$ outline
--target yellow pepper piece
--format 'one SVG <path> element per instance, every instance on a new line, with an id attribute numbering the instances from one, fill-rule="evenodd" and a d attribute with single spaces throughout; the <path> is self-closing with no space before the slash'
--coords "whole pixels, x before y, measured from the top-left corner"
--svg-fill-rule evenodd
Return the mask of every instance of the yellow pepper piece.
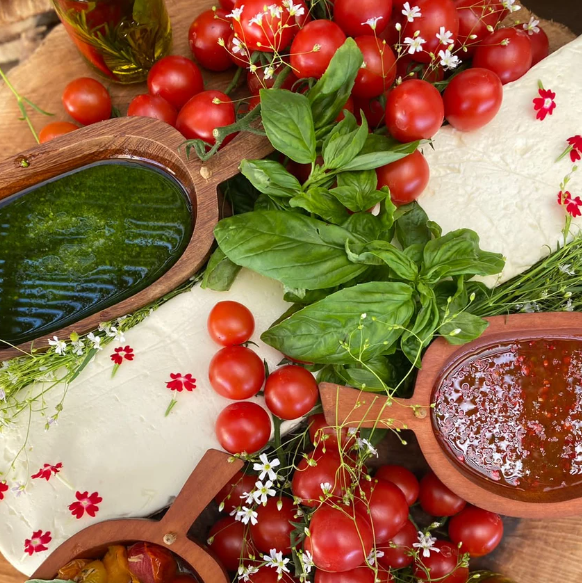
<path id="1" fill-rule="evenodd" d="M 73 580 L 81 571 L 87 565 L 92 562 L 90 559 L 77 559 L 70 562 L 58 571 L 57 578 L 63 580 Z"/>
<path id="2" fill-rule="evenodd" d="M 109 547 L 108 551 L 103 560 L 108 578 L 107 583 L 140 583 L 138 579 L 130 572 L 126 548 L 118 545 Z"/>
<path id="3" fill-rule="evenodd" d="M 104 564 L 100 561 L 93 561 L 86 565 L 78 575 L 73 579 L 77 583 L 108 583 L 107 573 Z"/>

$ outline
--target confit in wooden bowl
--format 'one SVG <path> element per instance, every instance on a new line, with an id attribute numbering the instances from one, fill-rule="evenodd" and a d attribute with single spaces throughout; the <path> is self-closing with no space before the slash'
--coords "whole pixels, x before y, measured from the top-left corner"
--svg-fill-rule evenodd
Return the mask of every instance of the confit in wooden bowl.
<path id="1" fill-rule="evenodd" d="M 201 583 L 228 583 L 229 579 L 222 565 L 199 543 L 188 538 L 187 533 L 201 513 L 217 494 L 242 467 L 243 462 L 217 450 L 208 450 L 161 521 L 142 519 L 128 519 L 108 521 L 92 525 L 69 539 L 53 552 L 34 574 L 33 578 L 51 580 L 55 578 L 59 569 L 71 561 L 79 558 L 94 559 L 102 559 L 110 545 L 126 545 L 138 542 L 147 542 L 167 548 L 178 556 L 192 568 Z"/>
<path id="2" fill-rule="evenodd" d="M 495 483 L 471 471 L 462 464 L 454 462 L 442 446 L 431 413 L 434 393 L 444 375 L 469 356 L 500 342 L 542 339 L 582 339 L 582 313 L 543 313 L 539 314 L 521 314 L 488 318 L 490 325 L 480 338 L 463 346 L 454 346 L 442 338 L 435 341 L 426 352 L 416 382 L 414 394 L 411 399 L 394 399 L 328 383 L 320 383 L 320 393 L 327 422 L 332 425 L 341 424 L 356 427 L 390 427 L 414 430 L 423 454 L 431 468 L 444 484 L 463 499 L 484 509 L 509 516 L 528 518 L 552 518 L 582 515 L 582 486 L 554 490 L 539 497 L 533 496 L 527 501 L 518 498 L 510 488 Z"/>
<path id="3" fill-rule="evenodd" d="M 90 164 L 112 160 L 145 162 L 163 170 L 172 176 L 183 186 L 191 202 L 194 227 L 188 246 L 174 265 L 151 285 L 119 303 L 86 317 L 74 324 L 35 339 L 33 348 L 40 349 L 48 347 L 48 339 L 54 336 L 66 340 L 73 331 L 81 335 L 95 329 L 99 324 L 125 315 L 136 310 L 168 293 L 199 271 L 209 256 L 214 240 L 213 230 L 220 217 L 218 185 L 237 174 L 243 158 L 262 158 L 273 150 L 266 137 L 249 134 L 239 136 L 206 163 L 201 163 L 194 153 L 188 160 L 183 147 L 184 138 L 178 131 L 163 122 L 147 118 L 130 117 L 113 119 L 80 129 L 8 159 L 0 164 L 0 201 L 34 186 Z M 33 343 L 27 342 L 15 348 L 0 345 L 0 362 L 30 351 Z"/>

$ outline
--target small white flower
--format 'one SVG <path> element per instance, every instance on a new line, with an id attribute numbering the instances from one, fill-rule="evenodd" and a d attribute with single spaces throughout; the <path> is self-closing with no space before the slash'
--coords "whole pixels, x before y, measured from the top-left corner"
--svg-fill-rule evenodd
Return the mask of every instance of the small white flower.
<path id="1" fill-rule="evenodd" d="M 574 310 L 573 301 L 570 299 L 569 298 L 564 309 L 564 311 L 569 312 L 573 312 Z"/>
<path id="2" fill-rule="evenodd" d="M 502 5 L 505 9 L 510 11 L 512 13 L 517 11 L 521 9 L 520 5 L 515 4 L 516 0 L 503 0 Z"/>
<path id="3" fill-rule="evenodd" d="M 283 4 L 291 16 L 300 16 L 304 15 L 305 11 L 305 7 L 299 4 L 295 5 L 292 0 L 283 0 L 282 4 Z"/>
<path id="4" fill-rule="evenodd" d="M 383 557 L 385 552 L 374 549 L 370 552 L 370 553 L 366 559 L 367 564 L 371 567 L 375 566 L 377 562 L 377 559 Z"/>
<path id="5" fill-rule="evenodd" d="M 234 54 L 239 54 L 244 57 L 245 57 L 249 54 L 248 53 L 245 47 L 241 42 L 239 38 L 235 37 L 233 40 L 233 43 L 232 50 Z"/>
<path id="6" fill-rule="evenodd" d="M 253 494 L 253 497 L 257 504 L 261 504 L 265 505 L 267 503 L 268 497 L 276 495 L 276 491 L 271 488 L 273 482 L 269 480 L 264 484 L 260 481 L 255 482 L 255 490 Z"/>
<path id="7" fill-rule="evenodd" d="M 309 574 L 314 567 L 315 567 L 311 553 L 308 551 L 303 551 L 299 556 L 303 569 L 304 574 Z"/>
<path id="8" fill-rule="evenodd" d="M 446 28 L 441 26 L 440 29 L 439 33 L 436 34 L 437 39 L 439 39 L 440 43 L 445 45 L 449 45 L 453 42 L 452 40 L 453 34 L 451 31 L 447 31 Z"/>
<path id="9" fill-rule="evenodd" d="M 249 20 L 249 24 L 253 25 L 254 24 L 255 24 L 261 27 L 263 18 L 266 14 L 267 13 L 257 13 L 253 18 Z"/>
<path id="10" fill-rule="evenodd" d="M 244 5 L 241 6 L 241 7 L 233 9 L 231 13 L 226 15 L 227 18 L 232 18 L 235 20 L 240 21 L 241 15 L 244 9 Z"/>
<path id="11" fill-rule="evenodd" d="M 349 427 L 347 431 L 348 435 L 351 436 L 355 435 L 358 431 L 356 427 Z"/>
<path id="12" fill-rule="evenodd" d="M 111 328 L 111 324 L 109 323 L 103 323 L 103 322 L 99 324 L 98 330 L 101 331 L 105 332 L 108 335 Z"/>
<path id="13" fill-rule="evenodd" d="M 460 64 L 461 60 L 457 56 L 452 54 L 450 50 L 440 50 L 438 56 L 439 54 L 440 62 L 441 66 L 447 69 L 454 69 Z"/>
<path id="14" fill-rule="evenodd" d="M 264 73 L 263 77 L 265 81 L 266 80 L 272 79 L 275 71 L 274 67 L 271 65 L 269 65 L 264 68 Z"/>
<path id="15" fill-rule="evenodd" d="M 412 55 L 418 52 L 422 52 L 422 46 L 426 41 L 418 35 L 413 38 L 407 36 L 404 41 L 404 44 L 408 45 L 408 53 Z"/>
<path id="16" fill-rule="evenodd" d="M 245 506 L 241 509 L 236 512 L 235 520 L 242 522 L 244 524 L 248 524 L 250 520 L 252 525 L 257 524 L 258 520 L 257 521 L 258 513 L 251 508 Z"/>
<path id="17" fill-rule="evenodd" d="M 411 8 L 409 2 L 405 2 L 403 6 L 402 14 L 407 18 L 408 22 L 413 22 L 415 18 L 421 17 L 422 15 L 419 7 L 417 6 Z"/>
<path id="18" fill-rule="evenodd" d="M 273 4 L 267 7 L 270 13 L 273 18 L 281 18 L 282 11 L 281 7 L 275 4 Z"/>
<path id="19" fill-rule="evenodd" d="M 367 313 L 362 313 L 360 317 L 361 320 L 363 320 L 367 318 Z"/>
<path id="20" fill-rule="evenodd" d="M 540 310 L 539 305 L 535 302 L 527 302 L 523 307 L 522 311 L 526 313 L 530 313 L 539 312 Z"/>
<path id="21" fill-rule="evenodd" d="M 435 529 L 440 527 L 441 525 L 441 523 L 439 522 L 433 522 L 429 527 L 430 530 Z"/>
<path id="22" fill-rule="evenodd" d="M 559 270 L 563 273 L 572 276 L 576 275 L 576 273 L 574 269 L 573 271 L 571 264 L 566 264 L 562 265 L 559 265 Z"/>
<path id="23" fill-rule="evenodd" d="M 356 442 L 357 447 L 361 450 L 365 450 L 376 457 L 378 457 L 378 453 L 377 451 L 367 439 L 358 438 L 357 437 Z"/>
<path id="24" fill-rule="evenodd" d="M 361 22 L 362 26 L 369 25 L 372 30 L 376 30 L 377 24 L 379 21 L 383 19 L 383 18 L 384 17 L 381 16 L 377 17 L 371 18 L 366 21 L 362 23 Z"/>
<path id="25" fill-rule="evenodd" d="M 290 559 L 284 558 L 282 552 L 277 552 L 275 548 L 270 550 L 270 555 L 263 555 L 263 559 L 266 563 L 266 566 L 276 569 L 278 574 L 280 575 L 284 572 L 289 572 L 289 570 L 286 566 Z"/>
<path id="26" fill-rule="evenodd" d="M 55 352 L 60 355 L 64 355 L 67 347 L 66 342 L 58 340 L 59 339 L 55 336 L 54 335 L 53 339 L 49 339 L 48 343 L 55 348 Z"/>
<path id="27" fill-rule="evenodd" d="M 241 581 L 246 582 L 250 581 L 250 576 L 257 573 L 259 570 L 257 567 L 240 565 L 238 569 L 238 580 Z"/>
<path id="28" fill-rule="evenodd" d="M 418 541 L 412 545 L 415 548 L 422 549 L 422 555 L 426 558 L 430 557 L 430 552 L 440 552 L 440 549 L 434 547 L 434 543 L 438 540 L 429 533 L 425 534 L 419 531 L 418 534 Z"/>
<path id="29" fill-rule="evenodd" d="M 399 33 L 402 29 L 402 27 L 401 23 L 396 23 L 395 28 Z"/>
<path id="30" fill-rule="evenodd" d="M 83 339 L 79 339 L 76 341 L 72 342 L 72 350 L 73 354 L 78 355 L 82 355 L 84 352 L 85 348 Z"/>
<path id="31" fill-rule="evenodd" d="M 529 22 L 523 24 L 523 29 L 527 31 L 529 35 L 531 35 L 536 34 L 540 32 L 539 24 L 539 20 L 535 19 L 536 18 L 532 16 Z"/>
<path id="32" fill-rule="evenodd" d="M 125 337 L 123 331 L 122 331 L 115 327 L 111 327 L 107 332 L 107 336 L 114 338 L 116 341 L 121 342 L 125 342 Z"/>
<path id="33" fill-rule="evenodd" d="M 92 332 L 87 335 L 87 338 L 92 344 L 93 349 L 100 351 L 104 349 L 101 346 L 101 340 L 102 340 L 100 336 L 95 336 L 93 332 Z"/>
<path id="34" fill-rule="evenodd" d="M 324 495 L 330 495 L 333 489 L 333 485 L 328 482 L 320 483 L 320 487 Z"/>
<path id="35" fill-rule="evenodd" d="M 264 453 L 259 456 L 260 463 L 256 463 L 252 466 L 254 471 L 260 472 L 259 479 L 262 480 L 268 475 L 269 479 L 273 482 L 277 481 L 278 476 L 274 469 L 280 465 L 280 460 L 276 458 L 269 462 L 267 455 Z"/>
<path id="36" fill-rule="evenodd" d="M 2 389 L 0 389 L 0 401 L 6 401 L 6 394 L 4 390 Z"/>
<path id="37" fill-rule="evenodd" d="M 246 505 L 250 505 L 254 503 L 254 490 L 249 493 L 250 492 L 244 492 L 239 498 L 243 499 Z"/>
<path id="38" fill-rule="evenodd" d="M 26 484 L 21 482 L 17 482 L 15 486 L 15 487 L 12 488 L 12 491 L 16 493 L 15 494 L 17 498 L 26 493 L 25 491 L 26 485 Z"/>

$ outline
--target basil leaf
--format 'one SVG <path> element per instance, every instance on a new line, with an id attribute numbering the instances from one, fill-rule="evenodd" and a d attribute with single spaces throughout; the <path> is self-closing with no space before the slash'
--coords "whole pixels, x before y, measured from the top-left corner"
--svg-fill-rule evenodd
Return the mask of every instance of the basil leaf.
<path id="1" fill-rule="evenodd" d="M 316 158 L 316 143 L 313 119 L 308 99 L 303 95 L 280 89 L 262 89 L 260 93 L 262 122 L 268 138 L 274 148 L 296 162 L 304 164 L 314 162 Z"/>
<path id="2" fill-rule="evenodd" d="M 290 173 L 286 169 L 282 164 L 271 160 L 255 160 L 253 161 L 243 160 L 240 167 L 242 173 L 259 192 L 272 196 L 289 198 L 301 193 L 302 189 L 301 185 L 297 179 Z"/>
<path id="3" fill-rule="evenodd" d="M 241 174 L 237 174 L 232 178 L 220 185 L 219 187 L 225 198 L 229 202 L 233 214 L 242 214 L 253 210 L 256 202 L 260 195 L 259 191 Z"/>
<path id="4" fill-rule="evenodd" d="M 382 231 L 382 225 L 378 218 L 367 212 L 353 213 L 342 225 L 345 229 L 362 237 L 367 241 L 372 241 L 377 239 L 380 235 Z"/>
<path id="5" fill-rule="evenodd" d="M 396 372 L 393 366 L 387 357 L 381 356 L 370 360 L 366 364 L 365 369 L 361 364 L 354 367 L 339 368 L 338 373 L 344 380 L 345 384 L 370 392 L 385 392 L 387 388 L 391 388 L 396 383 Z"/>
<path id="6" fill-rule="evenodd" d="M 378 149 L 378 142 L 377 137 L 369 138 L 375 134 L 369 134 L 367 138 L 367 143 L 364 145 L 363 152 L 344 167 L 345 171 L 363 170 L 374 169 L 391 163 L 401 159 L 413 153 L 418 148 L 419 142 L 414 142 L 407 144 L 401 144 L 389 147 L 384 143 L 385 149 Z"/>
<path id="7" fill-rule="evenodd" d="M 365 266 L 356 266 L 348 260 L 345 253 L 345 241 L 349 240 L 355 243 L 364 242 L 361 238 L 336 225 L 330 225 L 298 213 L 282 211 L 256 211 L 244 215 L 228 218 L 219 222 L 215 229 L 215 236 L 223 252 L 235 263 L 277 280 L 291 288 L 320 289 L 330 288 L 340 284 L 349 282 L 365 270 Z"/>
<path id="8" fill-rule="evenodd" d="M 254 207 L 254 211 L 284 210 L 290 208 L 288 204 L 286 199 L 276 198 L 271 199 L 268 195 L 262 194 L 257 198 Z"/>
<path id="9" fill-rule="evenodd" d="M 358 251 L 352 253 L 349 248 L 349 242 L 346 240 L 346 252 L 349 259 L 355 263 L 362 263 L 368 265 L 379 265 L 383 263 L 389 266 L 395 274 L 397 279 L 401 279 L 405 281 L 416 282 L 418 275 L 418 269 L 415 263 L 402 252 L 395 247 L 391 243 L 384 241 L 374 241 L 368 244 L 361 245 L 357 247 Z"/>
<path id="10" fill-rule="evenodd" d="M 403 252 L 408 257 L 418 266 L 422 265 L 424 245 L 420 244 L 414 244 L 405 248 Z"/>
<path id="11" fill-rule="evenodd" d="M 428 226 L 428 217 L 425 212 L 415 201 L 414 203 L 398 208 L 398 217 L 395 222 L 396 226 L 396 236 L 403 249 L 413 245 L 426 245 L 432 238 L 430 230 Z"/>
<path id="12" fill-rule="evenodd" d="M 338 175 L 338 186 L 330 191 L 344 206 L 355 212 L 367 211 L 373 208 L 374 206 L 388 197 L 389 193 L 389 189 L 376 190 L 377 182 L 376 172 L 372 170 L 358 172 L 346 172 Z"/>
<path id="13" fill-rule="evenodd" d="M 325 297 L 337 289 L 331 290 L 313 290 L 297 289 L 285 288 L 284 301 L 296 304 L 304 305 L 308 305 L 325 298 Z"/>
<path id="14" fill-rule="evenodd" d="M 333 130 L 328 139 L 324 142 L 323 151 L 323 155 L 325 166 L 330 169 L 338 169 L 346 166 L 358 155 L 365 143 L 368 133 L 368 126 L 364 117 L 359 128 L 351 132 L 347 133 L 339 128 L 344 124 L 348 124 L 351 117 L 356 124 L 354 116 L 348 111 L 344 120 L 337 125 L 338 130 Z"/>
<path id="15" fill-rule="evenodd" d="M 293 198 L 289 202 L 291 207 L 297 207 L 302 208 L 310 213 L 316 214 L 326 221 L 335 224 L 340 225 L 348 219 L 349 214 L 345 207 L 325 188 L 312 187 L 306 192 Z"/>
<path id="16" fill-rule="evenodd" d="M 445 323 L 440 327 L 439 331 L 442 336 L 446 338 L 449 343 L 455 345 L 461 345 L 476 339 L 481 336 L 488 327 L 490 323 L 477 316 L 466 312 L 462 312 L 457 314 L 450 320 Z"/>
<path id="17" fill-rule="evenodd" d="M 284 321 L 263 333 L 262 340 L 292 358 L 322 364 L 351 364 L 359 357 L 364 361 L 389 352 L 408 324 L 414 312 L 413 289 L 407 284 L 391 282 L 369 282 L 341 290 L 316 303 L 304 308 Z"/>
<path id="18" fill-rule="evenodd" d="M 373 170 L 365 170 L 367 171 L 353 172 L 343 172 L 337 175 L 337 183 L 339 187 L 351 187 L 356 189 L 363 194 L 373 192 L 377 190 L 378 181 L 376 172 Z"/>
<path id="19" fill-rule="evenodd" d="M 201 286 L 204 289 L 211 289 L 217 291 L 228 291 L 242 268 L 229 260 L 219 247 L 212 255 L 205 270 Z"/>

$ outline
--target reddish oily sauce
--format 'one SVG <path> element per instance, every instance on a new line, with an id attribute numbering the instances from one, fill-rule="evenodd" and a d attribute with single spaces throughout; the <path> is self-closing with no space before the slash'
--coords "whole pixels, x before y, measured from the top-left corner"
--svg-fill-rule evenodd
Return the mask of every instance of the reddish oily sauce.
<path id="1" fill-rule="evenodd" d="M 535 495 L 582 484 L 582 341 L 572 339 L 537 339 L 500 343 L 470 356 L 448 372 L 435 390 L 433 420 L 444 448 L 455 460 L 466 468 L 498 484 Z"/>

